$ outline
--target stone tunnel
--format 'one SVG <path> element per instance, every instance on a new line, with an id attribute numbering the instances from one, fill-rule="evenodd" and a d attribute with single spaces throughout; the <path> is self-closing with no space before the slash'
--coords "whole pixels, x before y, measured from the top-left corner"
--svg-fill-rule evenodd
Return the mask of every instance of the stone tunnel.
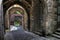
<path id="1" fill-rule="evenodd" d="M 1 17 L 2 20 L 0 20 L 1 23 L 0 23 L 0 25 L 2 25 L 1 29 L 2 28 L 2 30 L 5 30 L 1 32 L 4 34 L 6 32 L 6 30 L 9 30 L 10 29 L 10 25 L 13 25 L 14 22 L 14 17 L 20 17 L 21 18 L 21 25 L 23 26 L 24 30 L 32 32 L 38 35 L 41 35 L 44 36 L 44 35 L 49 35 L 49 34 L 55 37 L 60 38 L 59 34 L 60 35 L 60 32 L 59 31 L 60 31 L 60 27 L 59 26 L 60 26 L 60 20 L 59 20 L 60 16 L 59 16 L 60 12 L 59 12 L 60 10 L 59 9 L 60 9 L 60 7 L 59 7 L 60 5 L 58 5 L 60 2 L 59 0 L 3 0 L 1 6 L 3 7 L 2 9 L 3 9 L 3 12 L 2 13 L 0 13 L 2 16 Z M 17 13 L 15 14 L 15 13 Z M 57 18 L 57 17 L 59 17 Z M 3 24 L 3 25 L 2 25 Z M 58 34 L 58 35 L 57 35 Z"/>

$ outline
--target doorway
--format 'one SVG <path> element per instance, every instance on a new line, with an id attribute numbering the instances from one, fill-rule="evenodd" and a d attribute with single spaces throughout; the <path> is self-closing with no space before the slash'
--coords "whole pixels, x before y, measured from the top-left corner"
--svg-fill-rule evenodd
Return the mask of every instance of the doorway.
<path id="1" fill-rule="evenodd" d="M 8 10 L 6 11 L 5 18 L 5 27 L 9 30 L 11 25 L 13 25 L 18 26 L 18 25 L 22 26 L 24 30 L 28 30 L 28 18 L 27 13 L 23 7 L 17 4 L 12 5 L 9 9 L 8 7 Z M 16 21 L 16 19 L 17 19 L 17 20 Z M 19 20 L 19 21 L 18 22 L 18 20 Z"/>

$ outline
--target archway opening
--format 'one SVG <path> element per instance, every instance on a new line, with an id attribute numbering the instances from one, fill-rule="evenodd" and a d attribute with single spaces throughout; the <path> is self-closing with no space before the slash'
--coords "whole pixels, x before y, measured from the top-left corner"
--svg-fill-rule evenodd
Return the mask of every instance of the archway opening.
<path id="1" fill-rule="evenodd" d="M 28 17 L 27 13 L 23 7 L 17 4 L 12 5 L 9 9 L 8 7 L 8 10 L 6 11 L 5 18 L 5 26 L 8 30 L 12 27 L 10 26 L 22 26 L 24 28 L 22 29 L 28 30 Z"/>

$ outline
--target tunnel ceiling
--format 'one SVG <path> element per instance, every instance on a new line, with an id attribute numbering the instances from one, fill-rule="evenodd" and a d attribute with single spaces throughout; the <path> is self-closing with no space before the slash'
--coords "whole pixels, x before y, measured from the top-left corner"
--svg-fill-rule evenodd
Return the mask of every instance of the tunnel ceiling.
<path id="1" fill-rule="evenodd" d="M 20 5 L 24 8 L 29 12 L 31 8 L 32 4 L 32 0 L 3 0 L 3 4 L 4 12 L 6 10 L 11 6 L 15 4 L 19 4 Z"/>

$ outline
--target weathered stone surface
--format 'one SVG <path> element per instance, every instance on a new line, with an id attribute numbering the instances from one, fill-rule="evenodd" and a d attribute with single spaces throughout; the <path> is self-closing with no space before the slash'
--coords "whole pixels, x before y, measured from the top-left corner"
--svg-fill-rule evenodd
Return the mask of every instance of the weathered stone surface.
<path id="1" fill-rule="evenodd" d="M 3 9 L 2 0 L 0 0 L 0 40 L 3 40 L 4 34 L 4 30 L 3 19 Z"/>
<path id="2" fill-rule="evenodd" d="M 31 9 L 32 13 L 32 17 L 30 17 L 34 20 L 31 20 L 31 25 L 32 23 L 31 28 L 31 29 L 33 32 L 41 32 L 42 30 L 43 33 L 43 30 L 45 34 L 50 34 L 54 32 L 56 27 L 57 22 L 56 18 L 57 20 L 57 15 L 56 11 L 57 13 L 56 9 L 57 11 L 56 4 L 56 0 L 33 0 L 32 7 L 32 11 Z M 41 30 L 41 31 L 40 31 L 40 30 Z"/>

